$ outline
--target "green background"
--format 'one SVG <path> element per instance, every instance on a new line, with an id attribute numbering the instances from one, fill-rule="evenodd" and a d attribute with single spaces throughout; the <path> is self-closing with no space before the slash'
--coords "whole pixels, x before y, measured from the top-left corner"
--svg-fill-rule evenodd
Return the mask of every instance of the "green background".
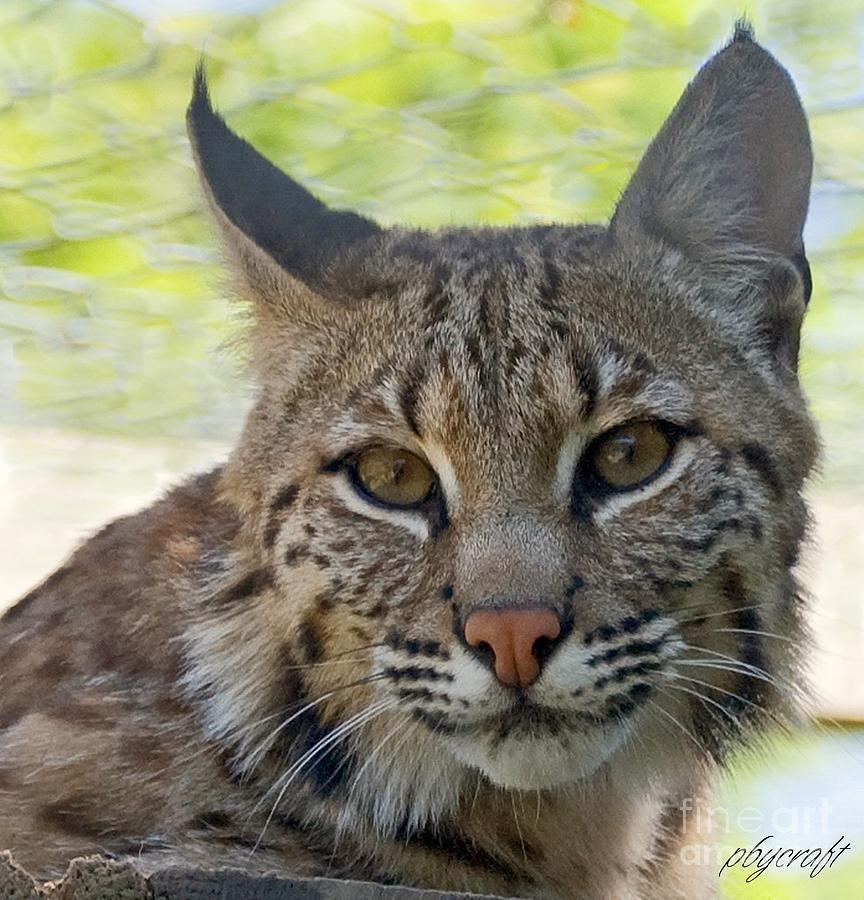
<path id="1" fill-rule="evenodd" d="M 698 66 L 728 38 L 735 18 L 746 9 L 760 38 L 792 72 L 811 120 L 817 169 L 806 239 L 816 284 L 803 342 L 802 376 L 827 442 L 824 483 L 842 490 L 860 488 L 864 357 L 864 10 L 860 2 L 606 0 L 602 2 L 529 2 L 525 0 L 395 0 L 384 2 L 203 3 L 208 11 L 176 13 L 202 4 L 128 0 L 146 19 L 114 5 L 84 0 L 1 0 L 0 25 L 0 423 L 29 428 L 46 426 L 143 438 L 231 440 L 248 404 L 248 387 L 240 373 L 241 352 L 226 346 L 237 320 L 221 282 L 212 233 L 202 214 L 183 124 L 193 68 L 204 48 L 215 99 L 233 127 L 328 202 L 357 209 L 385 223 L 439 224 L 601 220 L 608 216 L 640 154 Z M 832 842 L 851 822 L 864 842 L 862 820 L 841 803 L 853 778 L 861 801 L 864 746 L 858 737 L 838 733 L 785 744 L 762 762 L 741 761 L 724 795 L 725 810 L 806 806 L 827 795 L 835 805 Z M 859 855 L 814 880 L 790 872 L 767 875 L 747 886 L 737 872 L 723 877 L 726 896 L 775 899 L 864 897 L 864 863 Z M 721 841 L 733 848 L 759 839 L 733 825 Z"/>
<path id="2" fill-rule="evenodd" d="M 230 330 L 230 315 L 213 263 L 212 236 L 202 218 L 183 125 L 192 69 L 204 47 L 216 100 L 233 126 L 330 203 L 354 206 L 386 223 L 514 222 L 605 219 L 646 143 L 696 69 L 728 36 L 741 2 L 529 2 L 525 0 L 350 2 L 307 0 L 230 13 L 156 14 L 161 4 L 138 1 L 152 16 L 147 24 L 113 6 L 82 0 L 2 0 L 0 15 L 0 347 L 3 419 L 131 434 L 225 438 L 236 431 L 245 395 L 232 356 L 218 349 Z M 761 39 L 792 70 L 811 118 L 817 163 L 808 241 L 816 286 L 804 342 L 802 374 L 826 436 L 828 478 L 844 483 L 859 481 L 864 361 L 864 203 L 864 71 L 861 3 L 779 1 L 745 4 Z"/>

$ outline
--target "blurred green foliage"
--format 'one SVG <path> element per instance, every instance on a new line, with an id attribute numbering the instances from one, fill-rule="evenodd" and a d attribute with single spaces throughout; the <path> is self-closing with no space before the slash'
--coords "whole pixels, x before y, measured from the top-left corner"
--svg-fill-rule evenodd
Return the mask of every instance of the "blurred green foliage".
<path id="1" fill-rule="evenodd" d="M 725 861 L 739 848 L 752 849 L 763 838 L 768 838 L 762 846 L 768 850 L 789 849 L 827 850 L 839 839 L 852 846 L 836 860 L 836 866 L 827 867 L 813 878 L 800 864 L 790 867 L 768 867 L 749 884 L 746 879 L 756 873 L 756 855 L 746 869 L 739 865 L 724 869 L 720 882 L 723 900 L 859 900 L 864 894 L 864 822 L 860 813 L 864 799 L 864 732 L 838 727 L 825 728 L 816 724 L 810 732 L 773 734 L 759 752 L 745 751 L 733 760 L 714 805 L 712 821 L 716 843 L 710 854 L 718 874 Z"/>
<path id="2" fill-rule="evenodd" d="M 226 438 L 235 431 L 246 404 L 232 355 L 218 350 L 233 328 L 208 228 L 202 216 L 183 125 L 191 72 L 204 46 L 217 102 L 234 127 L 329 203 L 354 206 L 384 222 L 424 224 L 604 220 L 644 147 L 699 64 L 722 43 L 740 9 L 739 0 L 610 0 L 606 2 L 499 0 L 313 0 L 267 5 L 260 12 L 155 16 L 146 23 L 110 4 L 88 0 L 5 0 L 0 6 L 0 367 L 4 420 L 139 434 Z M 812 119 L 818 174 L 808 235 L 816 285 L 803 356 L 803 374 L 827 437 L 829 475 L 837 481 L 861 479 L 858 451 L 864 431 L 856 414 L 864 398 L 864 306 L 857 299 L 864 284 L 864 82 L 859 40 L 861 6 L 855 2 L 774 0 L 749 5 L 758 35 L 793 71 Z"/>

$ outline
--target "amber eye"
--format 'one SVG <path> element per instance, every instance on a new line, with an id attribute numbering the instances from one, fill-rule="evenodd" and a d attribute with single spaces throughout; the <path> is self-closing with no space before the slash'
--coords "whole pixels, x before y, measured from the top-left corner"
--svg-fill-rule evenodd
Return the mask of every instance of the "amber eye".
<path id="1" fill-rule="evenodd" d="M 672 444 L 667 434 L 658 424 L 650 422 L 635 422 L 613 429 L 595 443 L 590 459 L 595 471 L 610 488 L 621 490 L 637 487 L 660 472 L 672 451 Z"/>
<path id="2" fill-rule="evenodd" d="M 411 507 L 419 505 L 429 498 L 435 485 L 435 476 L 429 465 L 415 455 L 405 450 L 382 447 L 365 450 L 357 456 L 355 466 L 356 477 L 363 490 L 381 503 L 398 507 Z"/>

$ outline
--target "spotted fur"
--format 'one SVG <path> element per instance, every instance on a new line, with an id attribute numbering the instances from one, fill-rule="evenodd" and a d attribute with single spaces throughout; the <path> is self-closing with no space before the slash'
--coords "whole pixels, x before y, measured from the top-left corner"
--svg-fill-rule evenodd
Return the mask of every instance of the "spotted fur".
<path id="1" fill-rule="evenodd" d="M 189 114 L 190 135 L 207 197 L 233 263 L 238 292 L 252 307 L 251 345 L 259 390 L 243 436 L 227 464 L 176 489 L 148 510 L 109 525 L 4 617 L 0 629 L 0 844 L 47 878 L 71 856 L 96 851 L 132 856 L 148 870 L 172 863 L 321 874 L 548 898 L 710 897 L 715 873 L 682 863 L 681 850 L 705 839 L 679 813 L 708 796 L 712 774 L 728 752 L 795 708 L 806 636 L 793 568 L 807 523 L 800 490 L 817 456 L 817 439 L 796 379 L 798 331 L 810 290 L 802 239 L 811 165 L 806 121 L 787 73 L 739 25 L 734 40 L 703 68 L 647 152 L 608 226 L 549 225 L 512 228 L 383 229 L 360 216 L 328 210 L 231 132 L 211 107 L 200 72 Z M 542 654 L 540 679 L 519 692 L 496 683 L 486 650 L 466 643 L 461 624 L 477 608 L 541 602 L 559 613 L 562 634 Z M 653 481 L 631 491 L 600 490 L 585 468 L 586 448 L 607 429 L 637 419 L 661 419 L 675 437 L 671 461 Z M 358 492 L 346 460 L 376 443 L 405 448 L 427 460 L 438 478 L 438 494 L 420 509 L 392 509 Z"/>

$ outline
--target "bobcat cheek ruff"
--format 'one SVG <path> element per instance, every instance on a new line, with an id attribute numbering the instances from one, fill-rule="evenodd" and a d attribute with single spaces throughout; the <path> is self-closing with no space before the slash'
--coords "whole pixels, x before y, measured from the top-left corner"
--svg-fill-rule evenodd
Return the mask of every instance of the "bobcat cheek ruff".
<path id="1" fill-rule="evenodd" d="M 701 896 L 697 870 L 680 866 L 681 848 L 693 837 L 671 825 L 683 799 L 702 796 L 727 751 L 796 709 L 806 634 L 793 567 L 808 522 L 801 492 L 819 447 L 797 380 L 798 333 L 811 287 L 802 238 L 812 163 L 806 119 L 789 76 L 740 24 L 732 41 L 699 71 L 649 147 L 607 225 L 538 225 L 504 228 L 385 229 L 359 214 L 330 210 L 233 132 L 212 106 L 202 68 L 195 77 L 187 127 L 201 180 L 248 316 L 257 395 L 243 434 L 227 465 L 178 488 L 148 510 L 108 526 L 2 619 L 0 719 L 0 845 L 28 849 L 21 862 L 48 875 L 71 857 L 105 849 L 149 868 L 175 864 L 342 875 L 422 886 L 557 898 Z"/>

